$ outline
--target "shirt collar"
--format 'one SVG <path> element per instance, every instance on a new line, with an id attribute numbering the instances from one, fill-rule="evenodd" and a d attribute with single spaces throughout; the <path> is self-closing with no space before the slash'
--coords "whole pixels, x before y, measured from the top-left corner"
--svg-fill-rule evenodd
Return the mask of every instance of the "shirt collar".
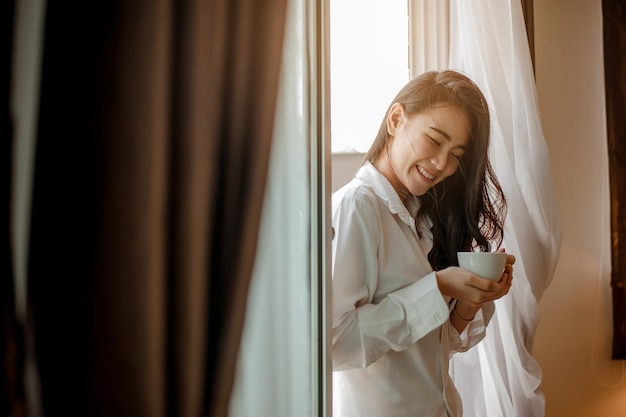
<path id="1" fill-rule="evenodd" d="M 416 196 L 409 194 L 407 201 L 408 208 L 404 205 L 396 191 L 384 175 L 377 170 L 370 161 L 366 161 L 356 174 L 356 178 L 360 179 L 372 187 L 373 191 L 386 203 L 391 213 L 397 214 L 402 221 L 413 228 L 415 227 L 415 220 L 419 207 L 419 201 Z"/>

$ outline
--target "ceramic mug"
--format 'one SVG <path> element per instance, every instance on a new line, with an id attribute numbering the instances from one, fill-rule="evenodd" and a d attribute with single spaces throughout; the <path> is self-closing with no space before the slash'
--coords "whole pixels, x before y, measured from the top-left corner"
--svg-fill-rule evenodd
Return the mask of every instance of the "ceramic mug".
<path id="1" fill-rule="evenodd" d="M 458 252 L 457 257 L 460 267 L 473 273 L 483 278 L 495 281 L 499 281 L 504 271 L 507 258 L 507 254 L 504 252 Z"/>

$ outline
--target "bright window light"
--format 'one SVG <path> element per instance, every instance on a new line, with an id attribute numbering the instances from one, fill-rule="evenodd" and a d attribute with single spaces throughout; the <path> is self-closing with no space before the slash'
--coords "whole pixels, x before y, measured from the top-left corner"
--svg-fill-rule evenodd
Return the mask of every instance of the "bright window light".
<path id="1" fill-rule="evenodd" d="M 409 80 L 408 50 L 408 16 L 406 0 L 330 0 L 330 30 L 331 140 L 333 153 L 361 153 L 367 151 L 374 139 L 387 108 L 398 91 Z"/>

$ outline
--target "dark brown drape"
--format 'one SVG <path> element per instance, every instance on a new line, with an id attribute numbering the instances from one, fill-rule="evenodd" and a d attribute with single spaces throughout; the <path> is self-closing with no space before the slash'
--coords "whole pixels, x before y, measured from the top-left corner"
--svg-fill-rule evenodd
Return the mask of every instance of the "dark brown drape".
<path id="1" fill-rule="evenodd" d="M 626 5 L 623 0 L 602 0 L 603 13 L 604 57 L 607 127 L 611 209 L 612 263 L 612 274 L 611 283 L 613 295 L 613 359 L 626 359 L 626 118 Z"/>
<path id="2" fill-rule="evenodd" d="M 255 249 L 269 157 L 286 13 L 286 0 L 191 0 L 52 2 L 47 3 L 33 198 L 29 262 L 29 324 L 32 329 L 41 396 L 41 406 L 45 416 L 227 416 Z"/>
<path id="3" fill-rule="evenodd" d="M 521 0 L 522 9 L 524 17 L 525 24 L 531 59 L 533 70 L 535 67 L 535 56 L 534 33 L 534 6 L 533 4 L 534 0 Z"/>
<path id="4" fill-rule="evenodd" d="M 0 216 L 1 220 L 0 228 L 0 309 L 0 415 L 10 417 L 24 417 L 24 396 L 22 379 L 23 363 L 23 332 L 16 320 L 11 242 L 10 235 L 11 179 L 13 143 L 12 136 L 14 131 L 10 107 L 10 102 L 13 34 L 13 19 L 15 8 L 15 1 L 10 0 L 0 3 L 0 95 L 2 102 L 0 109 L 0 202 Z"/>

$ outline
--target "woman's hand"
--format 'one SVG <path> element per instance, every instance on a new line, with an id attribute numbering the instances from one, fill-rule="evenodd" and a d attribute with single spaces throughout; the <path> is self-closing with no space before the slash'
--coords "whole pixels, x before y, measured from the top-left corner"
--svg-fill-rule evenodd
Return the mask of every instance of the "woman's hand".
<path id="1" fill-rule="evenodd" d="M 508 276 L 506 271 L 499 282 L 491 281 L 480 277 L 462 268 L 453 266 L 436 272 L 437 282 L 440 290 L 443 295 L 463 301 L 476 307 L 480 307 L 485 302 L 494 300 L 503 296 L 509 290 L 506 287 Z"/>
<path id="2" fill-rule="evenodd" d="M 515 262 L 515 256 L 508 254 L 504 271 L 500 279 L 497 283 L 477 276 L 459 267 L 450 267 L 436 272 L 437 280 L 440 290 L 443 294 L 457 299 L 454 309 L 451 313 L 450 318 L 452 324 L 460 334 L 464 329 L 473 319 L 476 313 L 485 302 L 497 299 L 507 294 L 512 284 L 513 274 L 513 268 L 512 266 Z M 506 250 L 502 249 L 500 251 L 504 252 Z"/>
<path id="3" fill-rule="evenodd" d="M 515 262 L 515 255 L 508 254 L 504 272 L 498 282 L 494 282 L 480 277 L 468 271 L 458 267 L 449 267 L 436 272 L 436 275 L 439 288 L 442 294 L 456 299 L 473 306 L 477 309 L 484 303 L 490 301 L 500 298 L 508 293 L 512 284 L 513 274 L 513 265 Z M 503 248 L 499 251 L 506 251 Z"/>

